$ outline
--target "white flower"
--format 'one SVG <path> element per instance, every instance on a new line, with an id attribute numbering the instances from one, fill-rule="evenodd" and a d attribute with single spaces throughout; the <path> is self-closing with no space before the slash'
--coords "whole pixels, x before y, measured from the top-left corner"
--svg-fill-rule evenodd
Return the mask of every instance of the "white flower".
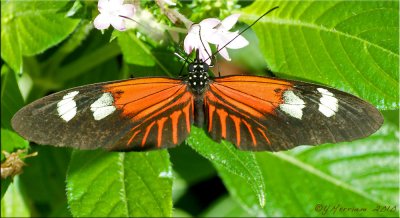
<path id="1" fill-rule="evenodd" d="M 208 37 L 214 35 L 216 30 L 213 28 L 216 27 L 220 22 L 220 20 L 213 18 L 209 18 L 202 21 L 198 24 L 193 24 L 190 28 L 188 32 L 188 34 L 185 38 L 184 43 L 184 48 L 186 53 L 189 54 L 194 50 L 199 50 L 199 55 L 201 60 L 206 60 L 207 64 L 211 63 L 210 55 L 212 54 L 211 49 L 208 43 Z"/>
<path id="2" fill-rule="evenodd" d="M 134 5 L 130 4 L 123 4 L 123 0 L 99 0 L 98 5 L 98 9 L 101 13 L 95 18 L 94 23 L 95 28 L 100 30 L 107 29 L 111 24 L 116 30 L 122 31 L 126 29 L 124 21 L 125 18 L 121 17 L 122 16 L 128 17 L 132 17 L 135 11 Z"/>
<path id="3" fill-rule="evenodd" d="M 226 48 L 235 49 L 243 48 L 244 47 L 248 45 L 249 43 L 243 36 L 239 35 L 238 34 L 239 31 L 231 32 L 228 31 L 235 25 L 239 18 L 240 14 L 233 14 L 224 19 L 216 28 L 216 32 L 214 36 L 209 38 L 209 42 L 216 45 L 218 51 L 221 47 L 222 49 L 219 52 L 222 57 L 229 61 L 231 60 L 229 56 L 228 52 Z M 229 42 L 233 39 L 235 39 L 231 42 Z M 227 46 L 223 48 L 222 47 L 226 45 Z"/>
<path id="4" fill-rule="evenodd" d="M 234 32 L 228 32 L 236 23 L 240 15 L 238 14 L 234 14 L 229 16 L 222 21 L 214 18 L 209 18 L 202 21 L 198 24 L 192 25 L 184 41 L 184 47 L 187 54 L 191 53 L 194 48 L 199 50 L 200 59 L 204 61 L 205 59 L 207 64 L 211 63 L 210 55 L 212 54 L 210 47 L 208 43 L 215 44 L 218 50 L 222 48 L 219 52 L 223 58 L 229 61 L 231 60 L 229 56 L 228 52 L 226 48 L 237 49 L 247 46 L 249 42 L 242 36 L 238 34 L 238 31 Z M 234 40 L 230 42 L 233 38 Z"/>

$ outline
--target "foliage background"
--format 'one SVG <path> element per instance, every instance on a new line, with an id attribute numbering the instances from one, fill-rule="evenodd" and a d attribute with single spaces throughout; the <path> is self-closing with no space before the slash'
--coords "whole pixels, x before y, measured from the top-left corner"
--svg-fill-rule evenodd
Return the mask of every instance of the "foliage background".
<path id="1" fill-rule="evenodd" d="M 234 62 L 247 71 L 263 75 L 268 75 L 267 67 L 278 77 L 303 80 L 329 85 L 356 95 L 370 102 L 380 109 L 386 121 L 378 132 L 367 138 L 348 143 L 328 144 L 316 147 L 302 146 L 290 151 L 277 153 L 261 152 L 256 153 L 239 151 L 227 142 L 215 143 L 200 129 L 195 128 L 186 142 L 176 148 L 162 151 L 141 153 L 108 153 L 101 151 L 80 151 L 30 144 L 15 133 L 10 126 L 10 119 L 19 108 L 49 93 L 84 84 L 140 76 L 177 76 L 182 65 L 172 54 L 177 46 L 163 32 L 174 28 L 153 1 L 140 1 L 141 7 L 152 14 L 151 18 L 142 22 L 163 24 L 157 29 L 114 32 L 110 29 L 103 33 L 93 28 L 91 22 L 98 13 L 95 1 L 1 1 L 1 149 L 11 152 L 19 148 L 30 148 L 29 152 L 38 151 L 39 156 L 28 159 L 23 173 L 10 184 L 10 179 L 1 180 L 1 216 L 12 216 L 358 216 L 398 216 L 399 200 L 399 10 L 398 1 L 254 1 L 218 1 L 192 0 L 178 3 L 176 7 L 183 15 L 196 22 L 208 17 L 224 18 L 233 12 L 241 12 L 239 29 L 249 24 L 270 8 L 279 5 L 279 9 L 264 18 L 243 35 L 252 42 L 247 48 L 231 52 Z M 362 209 L 366 211 L 342 210 L 338 208 Z"/>

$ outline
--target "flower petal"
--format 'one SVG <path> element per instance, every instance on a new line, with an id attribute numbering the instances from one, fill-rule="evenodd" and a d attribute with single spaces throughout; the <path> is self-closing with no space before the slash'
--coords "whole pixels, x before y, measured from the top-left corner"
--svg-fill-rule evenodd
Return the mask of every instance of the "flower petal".
<path id="1" fill-rule="evenodd" d="M 126 29 L 124 21 L 124 19 L 118 16 L 113 16 L 111 17 L 110 18 L 110 22 L 112 26 L 116 29 L 120 31 L 124 31 Z"/>
<path id="2" fill-rule="evenodd" d="M 123 0 L 109 0 L 109 3 L 106 9 L 103 10 L 107 10 L 107 11 L 111 16 L 111 14 L 114 15 L 118 15 L 120 10 L 122 9 Z"/>
<path id="3" fill-rule="evenodd" d="M 198 37 L 200 29 L 200 28 L 199 24 L 194 24 L 189 28 L 188 32 L 188 36 L 190 34 L 197 35 Z"/>
<path id="4" fill-rule="evenodd" d="M 219 28 L 224 28 L 225 30 L 229 30 L 237 23 L 238 19 L 240 16 L 240 14 L 233 14 L 227 17 L 221 22 L 221 27 Z"/>
<path id="5" fill-rule="evenodd" d="M 212 63 L 211 62 L 211 57 L 210 57 L 212 54 L 211 49 L 208 43 L 204 43 L 204 47 L 202 43 L 199 48 L 197 49 L 199 49 L 199 53 L 200 59 L 204 61 L 208 64 Z"/>
<path id="6" fill-rule="evenodd" d="M 192 34 L 189 33 L 185 38 L 184 41 L 184 49 L 187 54 L 190 54 L 196 46 L 195 46 L 197 42 L 196 37 L 196 35 Z"/>
<path id="7" fill-rule="evenodd" d="M 200 27 L 199 26 L 198 24 L 195 24 L 191 26 L 186 37 L 185 36 L 184 44 L 184 48 L 187 54 L 190 54 L 194 48 L 198 48 L 200 43 L 199 32 Z"/>
<path id="8" fill-rule="evenodd" d="M 110 20 L 108 16 L 104 14 L 100 14 L 95 18 L 94 23 L 94 25 L 96 29 L 102 30 L 107 29 L 110 25 Z"/>
<path id="9" fill-rule="evenodd" d="M 228 61 L 232 61 L 231 60 L 229 56 L 228 52 L 226 48 L 224 48 L 220 50 L 219 53 L 222 57 Z"/>
<path id="10" fill-rule="evenodd" d="M 119 15 L 122 15 L 123 16 L 132 18 L 135 12 L 135 8 L 134 5 L 130 4 L 124 4 L 119 11 Z"/>
<path id="11" fill-rule="evenodd" d="M 218 30 L 214 29 L 201 29 L 202 35 L 201 33 L 202 38 L 200 38 L 204 41 L 206 41 L 213 44 L 218 44 L 220 41 L 219 37 L 219 33 Z"/>
<path id="12" fill-rule="evenodd" d="M 202 29 L 211 29 L 215 27 L 221 23 L 221 21 L 219 19 L 215 18 L 208 18 L 203 20 L 198 24 L 200 25 Z"/>
<path id="13" fill-rule="evenodd" d="M 246 40 L 243 36 L 239 35 L 239 36 L 226 46 L 227 48 L 236 49 L 242 48 L 248 45 L 249 44 L 248 40 Z"/>
<path id="14" fill-rule="evenodd" d="M 208 42 L 215 45 L 219 45 L 224 43 L 225 39 L 224 34 L 219 31 L 216 30 L 215 32 L 211 32 L 208 34 L 207 35 L 207 42 Z"/>
<path id="15" fill-rule="evenodd" d="M 124 1 L 125 0 L 109 0 L 110 4 L 112 4 L 116 6 L 122 6 L 122 5 Z"/>
<path id="16" fill-rule="evenodd" d="M 104 13 L 105 10 L 107 10 L 109 2 L 109 0 L 99 0 L 98 3 L 98 10 L 102 13 Z"/>

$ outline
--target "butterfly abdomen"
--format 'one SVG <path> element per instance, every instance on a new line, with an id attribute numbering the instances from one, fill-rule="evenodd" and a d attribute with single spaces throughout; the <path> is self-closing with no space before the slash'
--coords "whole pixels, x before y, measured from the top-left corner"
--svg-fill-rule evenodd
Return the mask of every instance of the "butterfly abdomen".
<path id="1" fill-rule="evenodd" d="M 195 107 L 194 110 L 194 125 L 201 128 L 204 126 L 205 121 L 204 112 L 205 108 L 204 107 L 204 103 L 203 99 L 196 99 L 194 102 Z"/>

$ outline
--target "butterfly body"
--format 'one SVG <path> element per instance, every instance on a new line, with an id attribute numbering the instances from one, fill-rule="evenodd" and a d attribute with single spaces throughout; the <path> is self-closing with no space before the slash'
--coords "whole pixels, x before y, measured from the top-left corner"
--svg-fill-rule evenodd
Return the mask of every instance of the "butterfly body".
<path id="1" fill-rule="evenodd" d="M 208 65 L 197 58 L 188 68 L 188 75 L 183 79 L 177 79 L 161 77 L 149 77 L 101 83 L 78 87 L 56 93 L 33 102 L 16 113 L 12 120 L 12 126 L 22 137 L 39 144 L 47 144 L 85 149 L 95 149 L 100 148 L 116 151 L 141 151 L 173 147 L 183 142 L 191 132 L 191 125 L 203 127 L 216 142 L 222 139 L 230 141 L 240 149 L 256 151 L 263 150 L 274 151 L 287 150 L 299 145 L 313 145 L 331 142 L 349 141 L 370 135 L 381 126 L 383 119 L 378 110 L 368 103 L 350 94 L 331 88 L 303 82 L 256 76 L 231 76 L 210 78 L 208 74 Z"/>
<path id="2" fill-rule="evenodd" d="M 198 127 L 203 127 L 205 122 L 204 111 L 204 94 L 208 91 L 210 83 L 212 82 L 212 79 L 210 78 L 208 73 L 209 67 L 207 64 L 202 62 L 197 58 L 193 63 L 189 64 L 188 69 L 188 76 L 186 76 L 185 81 L 189 87 L 189 91 L 193 93 L 194 99 L 194 125 Z"/>

